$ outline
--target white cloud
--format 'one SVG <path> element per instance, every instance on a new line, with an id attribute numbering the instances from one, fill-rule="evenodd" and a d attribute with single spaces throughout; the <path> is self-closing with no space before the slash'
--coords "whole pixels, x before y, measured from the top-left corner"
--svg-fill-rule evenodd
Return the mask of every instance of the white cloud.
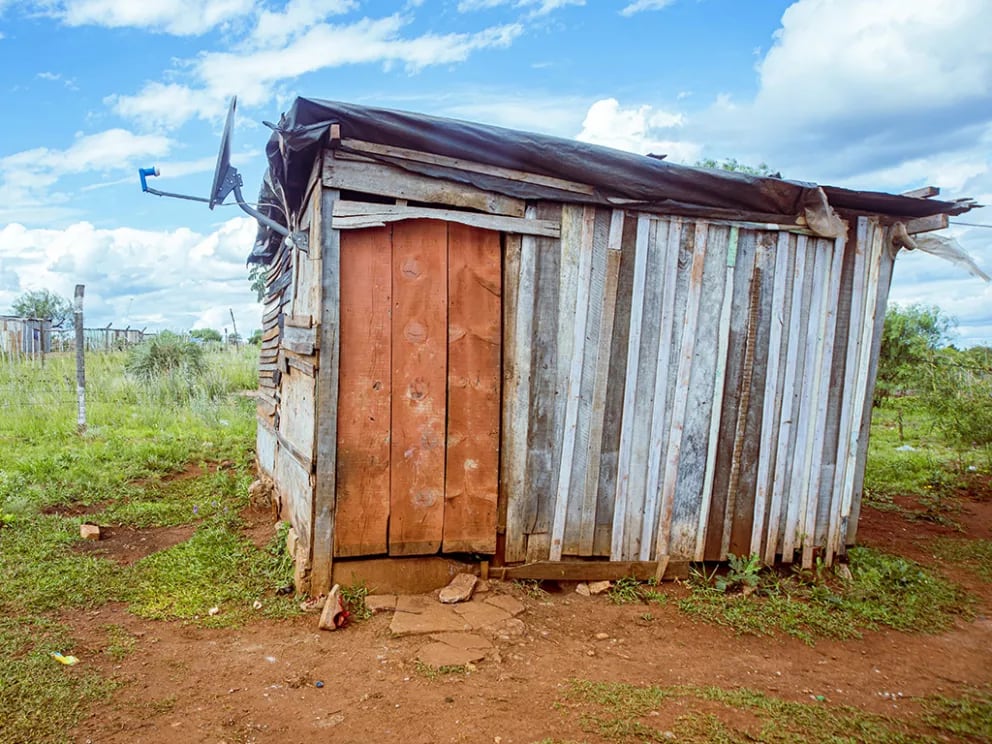
<path id="1" fill-rule="evenodd" d="M 672 4 L 675 0 L 636 0 L 625 7 L 619 12 L 623 16 L 628 17 L 641 12 L 648 11 L 660 10 Z"/>
<path id="2" fill-rule="evenodd" d="M 583 141 L 643 154 L 665 154 L 670 161 L 691 162 L 698 158 L 701 149 L 699 144 L 677 137 L 684 124 L 683 114 L 667 112 L 645 105 L 634 108 L 622 108 L 616 99 L 611 98 L 597 101 L 590 106 L 582 125 L 582 129 L 576 138 Z"/>
<path id="3" fill-rule="evenodd" d="M 136 27 L 165 32 L 176 35 L 196 35 L 204 33 L 217 26 L 253 12 L 256 0 L 139 0 L 65 0 L 56 6 L 54 13 L 70 26 L 93 25 L 108 27 Z"/>
<path id="4" fill-rule="evenodd" d="M 561 8 L 569 6 L 585 6 L 585 0 L 460 0 L 457 6 L 458 11 L 463 13 L 491 9 L 503 6 L 508 6 L 529 11 L 528 16 L 532 18 L 547 15 Z"/>
<path id="5" fill-rule="evenodd" d="M 280 45 L 292 36 L 296 36 L 323 21 L 329 16 L 342 14 L 354 9 L 358 4 L 356 0 L 290 0 L 280 13 L 265 9 L 260 13 L 255 27 L 250 36 L 249 43 L 256 46 L 269 47 Z"/>
<path id="6" fill-rule="evenodd" d="M 90 172 L 111 173 L 133 168 L 137 161 L 144 158 L 163 156 L 170 151 L 173 142 L 164 136 L 148 134 L 141 135 L 122 129 L 112 129 L 90 135 L 80 135 L 65 151 L 43 147 L 19 152 L 0 159 L 0 218 L 12 219 L 32 219 L 38 215 L 51 214 L 48 210 L 69 199 L 66 195 L 50 191 L 63 176 Z"/>
<path id="7" fill-rule="evenodd" d="M 475 33 L 424 34 L 405 38 L 401 32 L 410 20 L 398 14 L 378 19 L 363 19 L 354 23 L 338 25 L 319 23 L 281 47 L 205 53 L 195 60 L 181 63 L 193 80 L 188 84 L 150 82 L 137 95 L 121 95 L 107 99 L 121 115 L 158 126 L 177 127 L 194 116 L 206 119 L 215 118 L 228 97 L 235 91 L 243 105 L 263 105 L 271 99 L 279 83 L 319 70 L 352 64 L 401 63 L 412 72 L 434 65 L 460 62 L 480 49 L 506 47 L 524 31 L 520 23 L 491 27 Z"/>
<path id="8" fill-rule="evenodd" d="M 240 332 L 249 333 L 258 325 L 260 312 L 248 283 L 245 259 L 255 237 L 256 223 L 247 217 L 227 220 L 214 232 L 204 235 L 183 228 L 165 233 L 124 228 L 103 230 L 82 221 L 63 230 L 29 229 L 17 223 L 0 228 L 0 312 L 7 308 L 17 295 L 29 289 L 45 288 L 69 296 L 76 283 L 86 284 L 86 325 L 103 326 L 112 321 L 115 326 L 186 329 L 196 326 L 224 327 L 229 323 L 228 307 L 234 309 Z"/>

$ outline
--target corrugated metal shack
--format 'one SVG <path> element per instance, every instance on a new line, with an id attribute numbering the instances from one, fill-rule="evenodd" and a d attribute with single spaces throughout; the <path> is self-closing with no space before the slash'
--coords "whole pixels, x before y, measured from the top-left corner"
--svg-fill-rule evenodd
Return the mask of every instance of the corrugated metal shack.
<path id="1" fill-rule="evenodd" d="M 26 355 L 36 355 L 51 352 L 51 339 L 52 329 L 50 320 L 27 318 L 6 315 L 0 317 L 0 351 L 7 355 L 15 356 Z"/>
<path id="2" fill-rule="evenodd" d="M 505 575 L 534 578 L 675 575 L 690 562 L 758 552 L 766 562 L 830 560 L 855 541 L 880 334 L 895 253 L 917 232 L 938 229 L 970 204 L 856 191 L 685 167 L 592 145 L 464 122 L 300 98 L 280 122 L 268 145 L 269 168 L 260 198 L 265 212 L 301 234 L 287 241 L 263 228 L 250 260 L 267 264 L 257 451 L 260 468 L 274 480 L 280 509 L 297 531 L 298 580 L 322 592 L 359 558 L 466 554 L 512 567 Z"/>

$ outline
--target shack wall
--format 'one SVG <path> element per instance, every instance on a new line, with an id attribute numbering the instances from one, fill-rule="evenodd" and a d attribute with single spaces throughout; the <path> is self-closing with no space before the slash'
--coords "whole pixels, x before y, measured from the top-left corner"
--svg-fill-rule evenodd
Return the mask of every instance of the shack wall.
<path id="1" fill-rule="evenodd" d="M 341 286 L 341 230 L 363 230 L 414 218 L 450 220 L 502 232 L 502 423 L 499 437 L 498 556 L 511 562 L 598 558 L 616 561 L 712 560 L 748 553 L 811 565 L 817 551 L 829 560 L 855 539 L 872 388 L 892 264 L 889 232 L 874 217 L 854 217 L 847 237 L 823 239 L 797 227 L 693 218 L 558 202 L 530 202 L 329 152 L 314 168 L 309 197 L 295 227 L 309 231 L 308 246 L 281 247 L 267 269 L 260 371 L 258 458 L 262 470 L 274 477 L 283 516 L 292 520 L 299 537 L 297 561 L 305 587 L 329 588 L 339 505 L 339 396 L 349 377 L 339 333 L 359 299 Z M 348 557 L 385 552 L 384 538 L 367 551 L 341 550 Z M 368 520 L 389 521 L 384 514 L 367 513 Z"/>

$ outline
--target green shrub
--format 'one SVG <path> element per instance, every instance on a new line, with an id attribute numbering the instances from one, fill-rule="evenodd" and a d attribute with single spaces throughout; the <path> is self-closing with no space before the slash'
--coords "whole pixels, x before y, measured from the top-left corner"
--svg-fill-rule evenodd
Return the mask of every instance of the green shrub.
<path id="1" fill-rule="evenodd" d="M 163 332 L 133 348 L 129 353 L 126 365 L 127 372 L 137 378 L 147 382 L 166 376 L 173 376 L 190 382 L 204 373 L 205 367 L 202 348 L 197 344 L 171 332 Z"/>

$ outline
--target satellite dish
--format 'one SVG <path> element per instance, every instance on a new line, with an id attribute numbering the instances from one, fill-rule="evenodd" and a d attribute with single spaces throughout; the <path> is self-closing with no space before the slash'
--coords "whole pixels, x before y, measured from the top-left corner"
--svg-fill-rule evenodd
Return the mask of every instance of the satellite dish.
<path id="1" fill-rule="evenodd" d="M 226 197 L 234 187 L 234 183 L 241 181 L 237 176 L 237 171 L 230 166 L 231 149 L 230 144 L 235 116 L 237 100 L 236 96 L 231 99 L 221 139 L 220 147 L 214 173 L 208 205 L 211 210 L 218 204 L 222 203 Z"/>
<path id="2" fill-rule="evenodd" d="M 161 191 L 148 186 L 146 178 L 159 176 L 161 171 L 156 167 L 138 169 L 142 191 L 154 195 L 182 199 L 207 203 L 210 209 L 223 203 L 227 196 L 233 192 L 235 200 L 240 208 L 263 225 L 287 238 L 291 237 L 288 228 L 263 214 L 244 201 L 241 189 L 243 181 L 236 168 L 231 165 L 231 139 L 236 109 L 236 97 L 232 97 L 229 107 L 222 136 L 209 198 L 174 193 Z M 305 241 L 305 235 L 299 235 L 292 239 L 296 242 Z"/>

